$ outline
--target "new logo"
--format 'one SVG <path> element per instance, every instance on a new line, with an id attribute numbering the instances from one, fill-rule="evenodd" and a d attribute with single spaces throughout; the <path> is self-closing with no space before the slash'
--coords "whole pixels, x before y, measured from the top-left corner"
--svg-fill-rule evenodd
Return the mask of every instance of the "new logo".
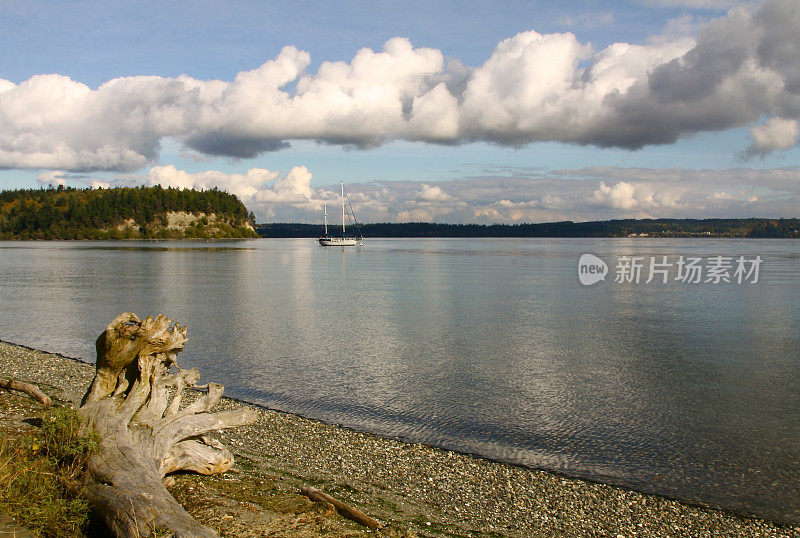
<path id="1" fill-rule="evenodd" d="M 604 279 L 608 272 L 608 266 L 602 259 L 592 254 L 586 253 L 581 256 L 578 263 L 578 275 L 581 285 L 590 286 Z"/>

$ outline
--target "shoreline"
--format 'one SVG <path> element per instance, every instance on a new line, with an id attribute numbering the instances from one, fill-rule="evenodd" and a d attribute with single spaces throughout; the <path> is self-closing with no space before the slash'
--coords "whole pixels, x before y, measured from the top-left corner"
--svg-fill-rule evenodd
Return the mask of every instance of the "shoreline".
<path id="1" fill-rule="evenodd" d="M 257 423 L 221 432 L 217 437 L 233 452 L 236 462 L 232 472 L 212 477 L 178 475 L 170 491 L 197 519 L 227 536 L 257 536 L 272 532 L 286 533 L 294 525 L 312 535 L 323 532 L 341 535 L 368 533 L 365 528 L 338 522 L 338 516 L 325 513 L 297 493 L 301 485 L 312 485 L 390 525 L 381 535 L 414 536 L 494 534 L 503 536 L 566 535 L 656 536 L 675 535 L 800 536 L 800 526 L 787 526 L 761 519 L 599 483 L 390 438 L 386 438 L 224 397 L 217 408 L 227 409 L 248 405 L 259 411 Z M 93 363 L 0 340 L 0 376 L 34 383 L 56 400 L 77 404 L 94 376 Z M 10 393 L 1 392 L 0 400 Z"/>

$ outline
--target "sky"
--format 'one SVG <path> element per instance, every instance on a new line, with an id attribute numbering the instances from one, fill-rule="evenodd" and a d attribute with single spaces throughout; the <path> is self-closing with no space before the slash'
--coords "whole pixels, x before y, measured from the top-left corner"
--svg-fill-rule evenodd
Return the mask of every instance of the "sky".
<path id="1" fill-rule="evenodd" d="M 359 221 L 370 222 L 516 223 L 624 218 L 797 217 L 800 197 L 800 1 L 644 0 L 538 2 L 430 1 L 140 1 L 0 1 L 0 189 L 49 187 L 61 184 L 84 188 L 148 185 L 223 189 L 238 195 L 260 222 L 320 222 L 325 203 L 337 203 L 338 181 L 344 180 Z"/>

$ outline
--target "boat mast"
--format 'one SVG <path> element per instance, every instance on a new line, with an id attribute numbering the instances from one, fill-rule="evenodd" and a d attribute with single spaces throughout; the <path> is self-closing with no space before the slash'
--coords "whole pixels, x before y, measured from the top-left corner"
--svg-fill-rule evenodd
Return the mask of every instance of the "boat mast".
<path id="1" fill-rule="evenodd" d="M 341 191 L 342 211 L 342 236 L 344 239 L 345 235 L 345 202 L 344 197 L 343 180 L 340 180 Z"/>
<path id="2" fill-rule="evenodd" d="M 325 201 L 324 204 L 324 235 L 327 236 L 328 234 L 327 212 L 327 205 Z"/>

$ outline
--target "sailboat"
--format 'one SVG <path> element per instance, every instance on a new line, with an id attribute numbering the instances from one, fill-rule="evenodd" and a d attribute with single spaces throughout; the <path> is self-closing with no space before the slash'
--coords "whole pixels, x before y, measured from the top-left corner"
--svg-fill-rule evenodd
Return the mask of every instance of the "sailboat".
<path id="1" fill-rule="evenodd" d="M 347 201 L 349 206 L 349 200 L 345 196 L 343 181 L 340 181 L 341 191 L 342 219 L 342 233 L 341 237 L 333 236 L 328 233 L 327 210 L 327 204 L 324 204 L 324 234 L 318 240 L 321 246 L 356 246 L 361 244 L 362 237 L 347 237 L 345 226 L 345 201 Z M 353 216 L 356 227 L 359 226 L 352 209 L 350 205 L 350 212 Z"/>

